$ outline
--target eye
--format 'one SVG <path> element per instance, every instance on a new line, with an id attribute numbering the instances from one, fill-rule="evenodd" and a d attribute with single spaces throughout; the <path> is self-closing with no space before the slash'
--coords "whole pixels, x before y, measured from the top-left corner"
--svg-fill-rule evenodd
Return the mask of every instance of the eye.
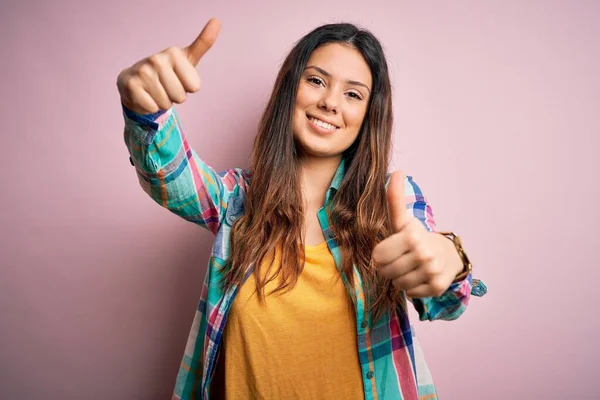
<path id="1" fill-rule="evenodd" d="M 317 86 L 319 86 L 324 85 L 324 84 L 323 80 L 319 77 L 315 76 L 310 76 L 306 78 L 308 82 L 309 82 Z"/>
<path id="2" fill-rule="evenodd" d="M 348 92 L 347 95 L 352 98 L 357 100 L 361 100 L 363 99 L 361 95 L 359 93 L 352 91 L 353 92 Z"/>

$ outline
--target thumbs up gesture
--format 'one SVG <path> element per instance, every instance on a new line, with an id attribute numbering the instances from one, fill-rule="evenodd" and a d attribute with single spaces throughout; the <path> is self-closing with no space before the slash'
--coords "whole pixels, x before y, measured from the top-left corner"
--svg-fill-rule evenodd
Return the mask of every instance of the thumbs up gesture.
<path id="1" fill-rule="evenodd" d="M 396 289 L 405 291 L 407 296 L 412 298 L 435 297 L 442 295 L 452 283 L 457 275 L 463 270 L 462 261 L 452 242 L 442 235 L 427 231 L 423 224 L 407 210 L 404 187 L 405 177 L 402 172 L 394 172 L 391 177 L 387 192 L 387 199 L 390 215 L 392 230 L 392 234 L 375 246 L 372 256 L 382 275 L 391 280 Z"/>
<path id="2" fill-rule="evenodd" d="M 120 73 L 117 80 L 117 85 L 121 98 L 122 103 L 131 110 L 140 114 L 146 114 L 169 109 L 173 103 L 183 103 L 187 97 L 187 93 L 196 93 L 200 88 L 200 77 L 195 68 L 203 56 L 214 44 L 220 31 L 220 22 L 216 19 L 210 19 L 197 38 L 186 48 L 171 47 L 141 60 Z"/>

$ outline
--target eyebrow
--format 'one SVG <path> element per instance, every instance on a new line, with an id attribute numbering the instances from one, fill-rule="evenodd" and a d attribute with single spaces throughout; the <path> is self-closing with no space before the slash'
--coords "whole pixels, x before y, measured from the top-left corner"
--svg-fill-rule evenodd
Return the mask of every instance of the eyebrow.
<path id="1" fill-rule="evenodd" d="M 316 70 L 327 77 L 331 77 L 331 74 L 319 67 L 312 65 L 305 67 L 305 69 L 312 69 Z M 349 84 L 361 86 L 367 89 L 370 95 L 371 92 L 368 86 L 365 84 L 361 82 L 352 80 L 348 80 L 345 82 Z"/>

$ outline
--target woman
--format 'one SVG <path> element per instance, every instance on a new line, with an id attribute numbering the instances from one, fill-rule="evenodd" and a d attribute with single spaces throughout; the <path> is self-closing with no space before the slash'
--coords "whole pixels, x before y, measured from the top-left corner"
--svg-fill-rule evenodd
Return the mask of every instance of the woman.
<path id="1" fill-rule="evenodd" d="M 408 318 L 405 299 L 410 298 L 422 320 L 455 319 L 463 313 L 471 294 L 481 295 L 486 291 L 482 283 L 471 278 L 471 267 L 455 234 L 435 233 L 432 212 L 415 181 L 401 173 L 387 174 L 392 134 L 392 96 L 387 66 L 381 45 L 373 35 L 350 24 L 331 24 L 317 28 L 298 41 L 282 65 L 255 139 L 250 170 L 232 169 L 220 175 L 204 163 L 189 146 L 172 104 L 184 102 L 187 93 L 199 91 L 200 79 L 194 67 L 214 43 L 221 25 L 213 18 L 189 47 L 168 49 L 142 60 L 119 74 L 118 83 L 125 115 L 125 139 L 143 188 L 155 201 L 182 217 L 203 226 L 216 235 L 200 301 L 180 369 L 173 398 L 356 399 L 435 399 L 437 395 Z"/>

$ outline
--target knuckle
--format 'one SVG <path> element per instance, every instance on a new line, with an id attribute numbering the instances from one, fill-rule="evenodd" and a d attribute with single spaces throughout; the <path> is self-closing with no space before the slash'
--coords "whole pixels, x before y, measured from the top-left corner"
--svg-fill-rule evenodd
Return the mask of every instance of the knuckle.
<path id="1" fill-rule="evenodd" d="M 121 70 L 117 77 L 117 78 L 116 82 L 118 87 L 122 87 L 124 83 L 125 79 L 126 81 L 125 72 L 127 70 L 123 69 L 125 70 Z"/>
<path id="2" fill-rule="evenodd" d="M 421 248 L 418 253 L 419 255 L 419 260 L 423 263 L 431 263 L 434 259 L 434 257 L 432 251 L 426 248 Z"/>
<path id="3" fill-rule="evenodd" d="M 431 282 L 434 281 L 437 276 L 437 273 L 433 270 L 431 268 L 427 268 L 424 272 L 425 278 L 426 279 Z"/>
<path id="4" fill-rule="evenodd" d="M 125 79 L 124 80 L 122 84 L 122 85 L 125 92 L 130 94 L 133 93 L 137 90 L 137 86 L 136 81 L 133 77 L 129 77 Z"/>
<path id="5" fill-rule="evenodd" d="M 164 50 L 164 53 L 171 57 L 172 58 L 179 57 L 177 56 L 181 55 L 181 49 L 175 46 L 171 46 Z"/>
<path id="6" fill-rule="evenodd" d="M 435 270 L 430 267 L 428 267 L 424 269 L 424 273 L 425 277 L 429 280 L 431 280 L 436 277 L 437 274 Z"/>
<path id="7" fill-rule="evenodd" d="M 123 79 L 121 79 L 122 85 L 125 88 L 131 89 L 134 85 L 134 81 L 133 77 L 129 76 L 130 77 L 123 77 Z"/>
<path id="8" fill-rule="evenodd" d="M 439 266 L 435 263 L 430 263 L 432 262 L 428 263 L 425 269 L 425 273 L 428 278 L 432 279 L 438 276 L 441 272 Z"/>
<path id="9" fill-rule="evenodd" d="M 409 246 L 413 248 L 417 247 L 419 240 L 418 234 L 415 230 L 411 230 L 411 231 L 407 233 L 407 242 Z"/>
<path id="10" fill-rule="evenodd" d="M 143 79 L 152 78 L 154 75 L 155 71 L 151 64 L 149 63 L 144 63 L 140 65 L 138 69 L 137 74 L 139 76 Z"/>
<path id="11" fill-rule="evenodd" d="M 152 55 L 148 59 L 148 63 L 153 66 L 158 68 L 159 67 L 163 64 L 163 61 L 160 53 Z"/>
<path id="12" fill-rule="evenodd" d="M 121 71 L 117 78 L 117 87 L 120 89 L 126 89 L 124 90 L 131 88 L 134 80 L 134 77 L 128 69 L 124 69 L 126 70 Z"/>

